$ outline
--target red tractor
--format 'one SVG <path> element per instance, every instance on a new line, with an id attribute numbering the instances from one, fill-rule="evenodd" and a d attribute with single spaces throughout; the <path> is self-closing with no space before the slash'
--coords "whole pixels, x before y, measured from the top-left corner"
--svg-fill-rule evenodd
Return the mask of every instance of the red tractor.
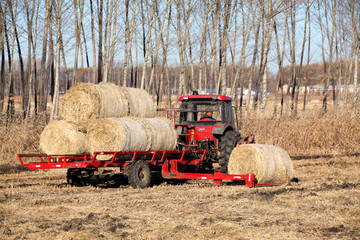
<path id="1" fill-rule="evenodd" d="M 218 167 L 222 173 L 227 173 L 227 166 L 230 155 L 233 149 L 241 138 L 240 134 L 235 126 L 235 117 L 236 119 L 235 108 L 232 106 L 230 97 L 221 95 L 198 95 L 195 91 L 194 95 L 181 96 L 179 100 L 181 103 L 179 110 L 176 110 L 180 112 L 179 122 L 175 124 L 175 127 L 179 136 L 179 141 L 178 145 L 180 150 L 207 150 L 207 156 L 205 160 L 200 162 L 198 167 L 198 171 L 213 171 L 213 167 L 214 163 L 218 163 Z"/>

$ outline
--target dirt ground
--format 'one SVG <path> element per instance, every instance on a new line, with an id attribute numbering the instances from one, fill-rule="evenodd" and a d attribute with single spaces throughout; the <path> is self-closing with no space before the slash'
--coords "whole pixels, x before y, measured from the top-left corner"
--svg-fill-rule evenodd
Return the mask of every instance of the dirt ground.
<path id="1" fill-rule="evenodd" d="M 179 184 L 165 182 L 148 189 L 136 190 L 127 185 L 116 188 L 87 186 L 83 187 L 73 187 L 66 184 L 65 173 L 60 170 L 46 171 L 23 171 L 0 175 L 0 239 L 360 239 L 360 157 L 332 157 L 294 160 L 295 177 L 299 180 L 286 186 L 250 188 L 234 185 L 213 186 L 211 182 L 193 180 Z"/>

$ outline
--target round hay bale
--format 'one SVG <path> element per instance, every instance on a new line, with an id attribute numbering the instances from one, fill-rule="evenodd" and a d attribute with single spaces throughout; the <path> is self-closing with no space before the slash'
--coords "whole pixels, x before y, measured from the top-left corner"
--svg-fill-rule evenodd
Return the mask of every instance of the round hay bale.
<path id="1" fill-rule="evenodd" d="M 118 151 L 145 151 L 149 150 L 150 144 L 149 139 L 148 132 L 143 123 L 133 118 L 108 118 L 95 120 L 89 125 L 87 136 L 87 148 L 91 153 L 95 152 Z"/>
<path id="2" fill-rule="evenodd" d="M 44 153 L 49 154 L 82 154 L 86 153 L 86 138 L 85 134 L 76 130 L 76 128 L 69 123 L 63 120 L 59 121 L 55 121 L 51 122 L 47 125 L 43 131 L 40 136 L 40 148 Z"/>
<path id="3" fill-rule="evenodd" d="M 134 88 L 122 87 L 122 89 L 128 101 L 129 107 L 129 114 L 127 115 L 134 117 L 147 118 L 151 118 L 155 117 L 156 112 L 155 111 L 154 103 L 151 97 L 145 90 L 137 88 Z"/>
<path id="4" fill-rule="evenodd" d="M 258 181 L 258 183 L 283 182 L 289 182 L 293 177 L 293 165 L 289 155 L 286 151 L 281 148 L 272 145 L 252 144 L 245 144 L 235 147 L 230 157 L 228 165 L 228 174 L 242 174 L 253 173 Z"/>
<path id="5" fill-rule="evenodd" d="M 128 113 L 128 102 L 121 88 L 113 84 L 101 84 L 97 85 L 88 83 L 82 83 L 74 86 L 66 93 L 61 103 L 60 112 L 62 117 L 67 121 L 74 124 L 78 130 L 86 131 L 89 121 L 100 118 L 112 117 L 117 118 L 126 116 Z"/>
<path id="6" fill-rule="evenodd" d="M 173 150 L 176 148 L 177 144 L 177 134 L 175 130 L 171 121 L 165 118 L 139 118 L 138 121 L 141 121 L 147 129 L 149 138 L 150 146 L 150 150 Z"/>

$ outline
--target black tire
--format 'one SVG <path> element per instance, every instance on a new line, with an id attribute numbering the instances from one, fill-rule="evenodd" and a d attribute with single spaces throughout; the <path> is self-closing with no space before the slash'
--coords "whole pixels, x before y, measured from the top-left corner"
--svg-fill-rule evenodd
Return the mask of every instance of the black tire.
<path id="1" fill-rule="evenodd" d="M 94 170 L 90 169 L 68 169 L 67 172 L 67 183 L 73 186 L 75 186 L 79 187 L 89 185 L 89 180 L 94 174 Z"/>
<path id="2" fill-rule="evenodd" d="M 137 188 L 141 189 L 149 187 L 151 183 L 151 171 L 149 165 L 145 162 L 141 160 L 135 162 L 129 169 L 128 177 L 128 181 L 131 186 L 136 189 Z"/>
<path id="3" fill-rule="evenodd" d="M 219 157 L 220 171 L 223 173 L 227 173 L 227 168 L 229 159 L 233 149 L 236 147 L 237 143 L 241 138 L 240 134 L 234 131 L 228 131 L 221 137 L 220 141 L 221 140 L 219 144 L 219 150 L 220 154 Z"/>

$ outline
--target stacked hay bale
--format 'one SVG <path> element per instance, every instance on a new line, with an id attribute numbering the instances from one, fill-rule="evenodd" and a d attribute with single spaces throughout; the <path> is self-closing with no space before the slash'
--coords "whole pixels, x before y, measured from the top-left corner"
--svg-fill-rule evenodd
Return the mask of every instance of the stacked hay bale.
<path id="1" fill-rule="evenodd" d="M 228 165 L 228 174 L 241 174 L 254 173 L 258 183 L 283 182 L 289 182 L 293 177 L 293 165 L 291 160 L 287 152 L 281 148 L 272 145 L 252 144 L 244 144 L 236 147 L 231 154 Z"/>
<path id="2" fill-rule="evenodd" d="M 124 88 L 120 88 L 123 92 L 128 102 L 128 106 L 129 110 L 128 112 L 128 116 L 144 118 L 154 118 L 156 114 L 153 101 L 149 94 L 143 90 L 142 89 L 134 88 L 122 87 Z"/>
<path id="3" fill-rule="evenodd" d="M 43 131 L 40 136 L 40 149 L 47 154 L 63 154 L 65 153 L 70 154 L 81 154 L 86 152 L 86 135 L 78 130 L 71 124 L 63 120 L 59 121 L 55 121 L 51 122 L 47 125 Z"/>
<path id="4" fill-rule="evenodd" d="M 40 142 L 40 148 L 47 154 L 76 154 L 91 153 L 97 151 L 131 151 L 164 150 L 174 149 L 177 141 L 177 136 L 170 122 L 166 119 L 161 119 L 155 118 L 155 108 L 152 100 L 150 96 L 145 90 L 133 88 L 122 88 L 110 83 L 100 84 L 96 85 L 87 83 L 73 86 L 66 94 L 61 104 L 60 113 L 64 120 L 52 122 L 46 127 L 41 135 Z"/>
<path id="5" fill-rule="evenodd" d="M 90 125 L 87 136 L 87 147 L 90 152 L 105 151 L 137 151 L 160 150 L 171 150 L 175 148 L 177 143 L 177 135 L 171 123 L 168 119 L 160 118 L 108 118 L 106 119 L 99 119 L 95 121 Z"/>
<path id="6" fill-rule="evenodd" d="M 139 117 L 155 117 L 155 108 L 150 96 L 145 90 L 133 88 L 124 88 L 108 83 L 95 85 L 89 83 L 87 84 L 79 84 L 72 87 L 66 94 L 61 106 L 60 112 L 63 118 L 68 122 L 72 123 L 81 131 L 86 131 L 88 126 L 92 120 L 104 118 L 119 118 L 128 116 Z"/>

